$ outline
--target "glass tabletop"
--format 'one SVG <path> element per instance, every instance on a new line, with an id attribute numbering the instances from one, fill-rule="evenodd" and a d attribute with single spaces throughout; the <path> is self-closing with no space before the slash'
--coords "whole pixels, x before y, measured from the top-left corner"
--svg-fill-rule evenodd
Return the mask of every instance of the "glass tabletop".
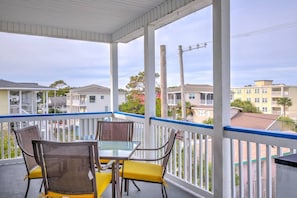
<path id="1" fill-rule="evenodd" d="M 135 151 L 140 144 L 140 142 L 136 141 L 99 141 L 98 144 L 98 146 L 100 158 L 113 159 L 129 159 Z"/>

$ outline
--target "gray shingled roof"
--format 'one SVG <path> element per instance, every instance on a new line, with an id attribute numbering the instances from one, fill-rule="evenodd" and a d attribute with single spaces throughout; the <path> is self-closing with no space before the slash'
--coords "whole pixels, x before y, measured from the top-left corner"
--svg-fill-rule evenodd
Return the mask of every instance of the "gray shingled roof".
<path id="1" fill-rule="evenodd" d="M 21 83 L 13 82 L 1 79 L 0 80 L 0 90 L 41 90 L 56 90 L 56 88 L 53 88 L 45 86 L 41 86 L 36 83 Z"/>
<path id="2" fill-rule="evenodd" d="M 105 93 L 109 94 L 110 93 L 110 89 L 106 87 L 98 85 L 92 84 L 90 85 L 78 88 L 74 88 L 69 91 L 72 93 Z M 126 93 L 123 91 L 119 90 L 119 93 Z"/>
<path id="3" fill-rule="evenodd" d="M 92 85 L 84 86 L 85 87 L 75 88 L 70 90 L 71 93 L 94 93 L 98 92 L 103 93 L 110 93 L 110 89 L 106 87 L 101 86 L 93 84 Z"/>

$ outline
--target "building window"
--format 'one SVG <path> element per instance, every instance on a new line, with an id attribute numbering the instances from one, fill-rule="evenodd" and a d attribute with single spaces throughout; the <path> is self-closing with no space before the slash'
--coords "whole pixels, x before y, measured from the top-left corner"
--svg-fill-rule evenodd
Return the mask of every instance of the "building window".
<path id="1" fill-rule="evenodd" d="M 189 93 L 189 99 L 195 99 L 195 94 L 193 93 Z"/>
<path id="2" fill-rule="evenodd" d="M 255 94 L 259 94 L 260 93 L 259 88 L 256 88 L 255 90 Z"/>
<path id="3" fill-rule="evenodd" d="M 100 98 L 103 100 L 104 99 L 104 95 L 103 94 Z"/>
<path id="4" fill-rule="evenodd" d="M 251 98 L 247 98 L 247 101 L 251 102 Z"/>
<path id="5" fill-rule="evenodd" d="M 103 107 L 105 108 L 105 112 L 108 112 L 108 106 Z"/>
<path id="6" fill-rule="evenodd" d="M 200 93 L 200 104 L 203 105 L 209 105 L 213 104 L 213 94 L 211 93 Z"/>
<path id="7" fill-rule="evenodd" d="M 246 92 L 246 94 L 251 94 L 251 90 L 249 89 L 247 89 Z"/>
<path id="8" fill-rule="evenodd" d="M 95 103 L 96 101 L 96 97 L 94 96 L 89 96 L 89 102 L 91 103 Z"/>
<path id="9" fill-rule="evenodd" d="M 267 98 L 262 98 L 262 103 L 267 103 Z"/>
<path id="10" fill-rule="evenodd" d="M 241 89 L 237 89 L 237 94 L 241 94 Z"/>
<path id="11" fill-rule="evenodd" d="M 259 103 L 260 101 L 260 99 L 259 98 L 255 98 L 255 103 Z"/>
<path id="12" fill-rule="evenodd" d="M 262 91 L 263 94 L 266 94 L 267 93 L 267 89 L 265 88 L 263 88 Z"/>
<path id="13" fill-rule="evenodd" d="M 213 94 L 207 94 L 207 104 L 209 105 L 213 104 Z"/>
<path id="14" fill-rule="evenodd" d="M 267 107 L 262 107 L 262 112 L 267 112 Z"/>

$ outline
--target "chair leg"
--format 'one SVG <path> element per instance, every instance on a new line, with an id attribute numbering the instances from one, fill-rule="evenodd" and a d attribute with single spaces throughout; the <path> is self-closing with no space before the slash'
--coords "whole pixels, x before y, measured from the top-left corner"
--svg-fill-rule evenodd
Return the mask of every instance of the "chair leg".
<path id="1" fill-rule="evenodd" d="M 44 179 L 42 179 L 41 185 L 39 191 L 39 193 L 41 193 L 42 187 L 44 183 Z"/>
<path id="2" fill-rule="evenodd" d="M 161 184 L 162 196 L 163 198 L 167 198 L 167 196 L 168 198 L 166 189 L 165 185 Z"/>
<path id="3" fill-rule="evenodd" d="M 139 187 L 137 185 L 133 179 L 132 181 L 133 185 L 137 188 L 138 191 L 141 191 Z"/>
<path id="4" fill-rule="evenodd" d="M 127 192 L 127 197 L 129 194 L 129 179 L 124 179 L 125 181 L 125 192 Z M 137 189 L 138 191 L 142 191 L 140 189 L 137 185 L 134 180 L 131 180 L 133 184 Z M 123 179 L 122 181 L 122 187 L 123 185 Z"/>
<path id="5" fill-rule="evenodd" d="M 25 195 L 25 198 L 27 198 L 28 193 L 30 184 L 30 178 L 28 178 L 27 187 Z"/>

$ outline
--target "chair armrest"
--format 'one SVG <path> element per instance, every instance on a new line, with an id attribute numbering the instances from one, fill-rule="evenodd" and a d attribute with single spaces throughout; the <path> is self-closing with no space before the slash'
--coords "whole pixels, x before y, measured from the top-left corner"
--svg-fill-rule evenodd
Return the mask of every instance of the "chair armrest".
<path id="1" fill-rule="evenodd" d="M 101 165 L 100 170 L 106 170 L 112 168 L 112 166 L 113 166 L 115 161 L 114 160 L 110 160 L 106 165 Z"/>
<path id="2" fill-rule="evenodd" d="M 169 143 L 167 141 L 165 144 L 159 147 L 155 148 L 138 148 L 135 150 L 144 151 L 154 151 L 162 149 Z"/>

